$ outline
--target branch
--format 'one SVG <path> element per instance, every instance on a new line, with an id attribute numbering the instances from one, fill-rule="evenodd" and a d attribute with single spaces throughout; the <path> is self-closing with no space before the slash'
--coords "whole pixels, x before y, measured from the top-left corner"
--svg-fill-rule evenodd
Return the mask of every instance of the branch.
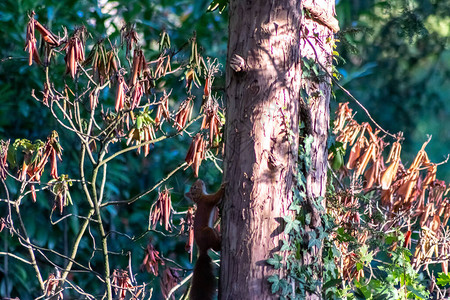
<path id="1" fill-rule="evenodd" d="M 99 163 L 92 171 L 92 183 L 91 187 L 92 193 L 92 199 L 94 206 L 95 212 L 97 216 L 98 225 L 98 229 L 100 234 L 102 247 L 102 251 L 104 262 L 104 271 L 106 287 L 106 292 L 108 300 L 112 300 L 112 289 L 111 282 L 109 257 L 107 240 L 108 236 L 106 235 L 100 210 L 100 200 L 102 200 L 98 198 L 96 184 L 99 167 L 100 166 L 105 153 L 103 150 L 98 159 Z M 104 177 L 106 174 L 106 168 L 104 168 Z M 103 194 L 102 190 L 99 194 Z M 105 186 L 102 184 L 102 189 Z M 106 146 L 104 150 L 106 151 Z"/>
<path id="2" fill-rule="evenodd" d="M 8 256 L 16 259 L 22 262 L 27 264 L 32 265 L 33 263 L 14 254 L 7 252 L 0 252 L 0 255 Z"/>
<path id="3" fill-rule="evenodd" d="M 169 292 L 166 298 L 166 300 L 170 300 L 170 299 L 172 295 L 176 290 L 182 286 L 192 277 L 193 273 L 190 274 L 184 278 L 181 282 L 172 288 Z"/>
<path id="4" fill-rule="evenodd" d="M 31 265 L 32 265 L 34 269 L 40 285 L 41 291 L 45 291 L 45 285 L 38 265 L 36 260 L 34 251 L 32 247 L 30 246 L 29 246 L 25 248 L 27 248 L 31 259 Z M 31 243 L 26 231 L 26 229 L 21 216 L 19 205 L 20 200 L 19 202 L 16 202 L 15 207 L 17 215 L 19 220 L 20 226 L 22 229 L 24 236 L 23 238 L 26 243 L 30 245 Z"/>
<path id="5" fill-rule="evenodd" d="M 126 148 L 119 151 L 111 155 L 97 164 L 96 169 L 97 169 L 102 165 L 108 162 L 118 156 L 125 153 L 139 148 L 148 144 L 154 144 L 163 140 L 174 137 L 180 134 L 185 131 L 188 127 L 198 120 L 204 115 L 200 114 L 196 117 L 197 118 L 192 119 L 183 129 L 172 134 L 163 136 L 141 143 L 137 145 Z"/>
<path id="6" fill-rule="evenodd" d="M 75 258 L 78 250 L 79 245 L 86 229 L 90 221 L 90 217 L 94 214 L 95 210 L 91 209 L 88 214 L 77 235 L 74 244 L 72 248 L 72 252 L 70 258 L 70 260 L 65 269 L 61 277 L 61 281 L 60 285 L 62 286 L 69 273 L 70 272 L 74 262 L 75 262 Z"/>
<path id="7" fill-rule="evenodd" d="M 397 139 L 397 136 L 390 133 L 382 128 L 372 117 L 368 111 L 351 93 L 341 85 L 339 83 L 329 72 L 322 64 L 318 59 L 318 55 L 314 46 L 311 41 L 307 38 L 304 39 L 310 44 L 310 45 L 315 54 L 316 59 L 315 60 L 318 65 L 323 69 L 326 74 L 333 82 L 335 84 L 345 93 L 346 93 L 348 97 L 357 103 L 366 114 L 376 127 L 386 134 L 396 139 Z M 305 32 L 303 30 L 302 33 L 306 36 Z"/>
<path id="8" fill-rule="evenodd" d="M 101 207 L 103 207 L 111 205 L 126 204 L 130 204 L 136 201 L 155 190 L 158 187 L 166 181 L 172 176 L 179 170 L 184 167 L 187 166 L 187 162 L 183 162 L 183 163 L 173 170 L 165 177 L 156 184 L 151 188 L 144 192 L 143 192 L 136 196 L 128 200 L 112 201 L 102 204 Z"/>
<path id="9" fill-rule="evenodd" d="M 338 20 L 332 15 L 331 15 L 316 3 L 315 4 L 313 0 L 304 0 L 302 4 L 304 9 L 308 11 L 313 19 L 317 20 L 318 21 L 328 27 L 335 33 L 337 33 L 340 29 L 338 22 Z"/>

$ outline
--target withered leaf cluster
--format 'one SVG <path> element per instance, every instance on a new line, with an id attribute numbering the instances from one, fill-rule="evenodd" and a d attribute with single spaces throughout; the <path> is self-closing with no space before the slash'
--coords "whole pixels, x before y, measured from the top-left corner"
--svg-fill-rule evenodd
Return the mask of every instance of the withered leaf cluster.
<path id="1" fill-rule="evenodd" d="M 205 109 L 204 117 L 201 126 L 201 130 L 205 129 L 209 129 L 209 142 L 211 146 L 217 146 L 221 137 L 220 130 L 223 125 L 220 118 L 218 114 L 218 104 L 209 100 L 206 104 Z"/>
<path id="2" fill-rule="evenodd" d="M 191 165 L 194 172 L 194 177 L 198 177 L 199 168 L 201 164 L 203 159 L 205 158 L 206 148 L 206 142 L 201 133 L 197 133 L 193 139 L 185 158 L 186 163 L 190 166 Z"/>
<path id="3" fill-rule="evenodd" d="M 52 273 L 50 273 L 48 277 L 44 282 L 45 288 L 45 295 L 49 297 L 53 296 L 52 297 L 52 299 L 62 300 L 63 298 L 63 293 L 64 292 L 60 291 L 56 294 L 56 290 L 58 287 L 60 281 L 59 274 L 56 275 Z"/>
<path id="4" fill-rule="evenodd" d="M 126 44 L 126 48 L 127 52 L 126 51 L 127 56 L 128 56 L 130 52 L 137 43 L 139 41 L 139 37 L 138 34 L 135 29 L 135 25 L 133 24 L 126 24 L 121 28 L 120 32 L 121 40 L 121 44 Z"/>
<path id="5" fill-rule="evenodd" d="M 147 247 L 145 250 L 145 255 L 142 263 L 140 268 L 142 272 L 144 269 L 149 273 L 151 273 L 158 277 L 158 274 L 159 264 L 164 265 L 164 262 L 159 255 L 159 251 L 157 251 L 151 243 L 148 243 Z"/>
<path id="6" fill-rule="evenodd" d="M 173 208 L 172 209 L 171 196 L 170 191 L 166 188 L 162 192 L 160 191 L 157 200 L 152 206 L 149 219 L 149 227 L 155 229 L 158 222 L 161 226 L 164 222 L 164 227 L 166 231 L 171 231 L 171 215 Z"/>
<path id="7" fill-rule="evenodd" d="M 159 57 L 156 63 L 156 68 L 153 76 L 157 78 L 165 76 L 167 73 L 172 71 L 170 55 L 163 55 Z"/>
<path id="8" fill-rule="evenodd" d="M 169 108 L 169 100 L 170 92 L 168 95 L 164 90 L 164 94 L 160 100 L 160 102 L 158 106 L 156 115 L 154 120 L 155 124 L 155 125 L 158 129 L 162 123 L 163 119 L 163 118 L 170 122 L 171 120 Z"/>
<path id="9" fill-rule="evenodd" d="M 118 299 L 122 300 L 126 298 L 126 293 L 128 292 L 132 293 L 135 289 L 129 276 L 128 271 L 115 269 L 113 272 L 111 284 L 113 285 L 116 296 L 117 295 Z"/>
<path id="10" fill-rule="evenodd" d="M 329 213 L 334 218 L 336 223 L 341 227 L 360 244 L 363 245 L 367 240 L 369 231 L 365 230 L 361 230 L 359 227 L 361 221 L 361 217 L 359 212 L 360 204 L 358 198 L 347 191 L 336 194 L 334 201 L 337 206 L 333 209 L 329 209 Z M 364 277 L 363 269 L 357 270 L 356 265 L 359 260 L 357 249 L 351 246 L 348 241 L 336 241 L 335 244 L 336 248 L 340 251 L 342 262 L 339 263 L 336 257 L 336 265 L 340 273 L 345 280 L 351 280 L 355 278 L 358 280 L 362 277 Z M 337 237 L 336 231 L 330 234 L 333 238 Z"/>
<path id="11" fill-rule="evenodd" d="M 128 135 L 127 145 L 129 145 L 133 140 L 136 145 L 144 144 L 144 155 L 147 156 L 150 150 L 150 141 L 156 139 L 156 135 L 153 123 L 154 123 L 153 119 L 150 116 L 150 112 L 146 109 L 136 117 L 135 123 Z M 137 151 L 140 154 L 141 147 L 139 147 Z"/>
<path id="12" fill-rule="evenodd" d="M 401 147 L 402 133 L 397 135 L 387 155 L 383 151 L 389 146 L 385 140 L 386 136 L 379 137 L 380 130 L 372 130 L 369 124 L 365 123 L 360 124 L 353 119 L 352 110 L 348 107 L 348 103 L 341 103 L 337 111 L 334 132 L 337 136 L 336 140 L 342 144 L 343 150 L 351 146 L 346 164 L 337 172 L 342 177 L 351 175 L 352 180 L 351 185 L 353 189 L 345 191 L 346 195 L 338 197 L 338 206 L 330 210 L 340 224 L 346 224 L 350 231 L 362 245 L 366 242 L 368 231 L 359 230 L 360 215 L 358 211 L 360 204 L 353 195 L 359 192 L 370 193 L 371 197 L 384 209 L 384 222 L 372 220 L 372 209 L 368 210 L 367 220 L 371 225 L 384 230 L 396 226 L 400 229 L 408 228 L 404 233 L 403 247 L 415 246 L 413 261 L 416 268 L 444 260 L 442 267 L 443 272 L 448 273 L 448 259 L 450 259 L 450 236 L 446 229 L 450 216 L 449 186 L 443 181 L 436 179 L 436 173 L 438 164 L 431 162 L 425 149 L 430 139 L 425 142 L 408 168 L 401 162 Z M 344 272 L 349 278 L 353 276 L 362 276 L 363 273 L 355 272 L 355 253 L 346 249 L 346 243 L 338 243 L 344 257 Z M 419 225 L 418 239 L 412 240 L 411 224 Z M 357 186 L 362 182 L 361 189 Z M 393 249 L 398 245 L 394 243 Z M 334 154 L 330 154 L 330 160 Z"/>
<path id="13" fill-rule="evenodd" d="M 61 215 L 63 213 L 63 209 L 64 207 L 72 204 L 72 199 L 69 192 L 69 186 L 73 185 L 72 184 L 72 182 L 68 177 L 68 175 L 62 175 L 55 179 L 49 181 L 49 185 L 52 186 L 52 191 L 55 196 L 54 201 L 53 210 L 58 209 Z"/>
<path id="14" fill-rule="evenodd" d="M 180 234 L 184 233 L 186 230 L 188 233 L 188 239 L 185 245 L 185 251 L 189 253 L 190 255 L 190 261 L 192 262 L 193 249 L 194 243 L 194 227 L 193 229 L 194 221 L 194 207 L 189 207 L 186 214 L 185 218 L 182 218 L 180 223 L 181 227 Z"/>
<path id="15" fill-rule="evenodd" d="M 84 36 L 86 29 L 84 26 L 77 29 L 69 40 L 64 48 L 66 51 L 65 61 L 66 63 L 66 74 L 70 74 L 74 79 L 77 72 L 78 64 L 81 64 L 85 60 L 84 47 Z"/>
<path id="16" fill-rule="evenodd" d="M 83 65 L 91 65 L 92 67 L 93 77 L 94 81 L 99 82 L 103 86 L 104 82 L 119 71 L 118 59 L 114 49 L 106 51 L 103 40 L 99 40 L 93 47 L 85 61 L 84 61 Z"/>
<path id="17" fill-rule="evenodd" d="M 191 120 L 191 118 L 193 110 L 193 97 L 190 96 L 181 103 L 179 108 L 176 114 L 175 115 L 175 125 L 178 131 L 179 131 L 183 130 L 187 122 Z"/>
<path id="18" fill-rule="evenodd" d="M 202 162 L 205 157 L 207 147 L 218 147 L 222 136 L 221 129 L 223 124 L 219 115 L 218 104 L 212 101 L 208 101 L 205 106 L 205 111 L 200 130 L 208 130 L 209 140 L 209 145 L 208 145 L 203 133 L 197 133 L 194 137 L 186 155 L 185 160 L 188 165 L 191 166 L 194 172 L 194 176 L 198 177 L 199 168 Z"/>
<path id="19" fill-rule="evenodd" d="M 37 41 L 35 35 L 35 28 L 39 31 L 43 40 L 48 46 L 52 47 L 56 47 L 60 46 L 61 42 L 52 32 L 47 29 L 34 18 L 35 14 L 33 10 L 29 16 L 29 21 L 27 25 L 26 32 L 26 38 L 25 49 L 29 54 L 29 58 L 28 62 L 31 67 L 33 60 L 38 64 L 41 64 L 41 60 L 37 48 Z"/>

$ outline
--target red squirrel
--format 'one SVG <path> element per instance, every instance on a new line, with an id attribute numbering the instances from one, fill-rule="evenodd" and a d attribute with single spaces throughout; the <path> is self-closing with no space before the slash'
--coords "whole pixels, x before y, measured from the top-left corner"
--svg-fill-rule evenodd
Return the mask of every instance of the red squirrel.
<path id="1" fill-rule="evenodd" d="M 190 296 L 190 300 L 208 300 L 213 298 L 215 286 L 215 278 L 213 272 L 212 261 L 208 254 L 208 250 L 211 248 L 216 251 L 219 251 L 221 247 L 221 239 L 218 233 L 214 228 L 210 227 L 210 220 L 212 211 L 221 199 L 224 193 L 225 187 L 223 183 L 221 187 L 215 194 L 207 194 L 205 184 L 202 180 L 198 179 L 191 187 L 186 196 L 196 203 L 197 207 L 194 220 L 194 239 L 198 247 L 199 255 L 194 268 Z"/>

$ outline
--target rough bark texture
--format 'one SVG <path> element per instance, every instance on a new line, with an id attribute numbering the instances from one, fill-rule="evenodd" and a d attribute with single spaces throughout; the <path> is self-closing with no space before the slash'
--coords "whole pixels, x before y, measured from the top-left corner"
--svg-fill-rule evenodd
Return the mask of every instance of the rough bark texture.
<path id="1" fill-rule="evenodd" d="M 305 99 L 308 104 L 311 116 L 310 132 L 307 134 L 312 134 L 313 140 L 311 147 L 311 166 L 306 177 L 307 181 L 307 195 L 310 202 L 322 199 L 320 202 L 322 207 L 326 207 L 325 199 L 327 174 L 327 141 L 329 125 L 329 104 L 331 92 L 331 79 L 326 75 L 315 77 L 317 76 L 305 77 L 302 83 L 303 88 L 309 96 L 309 100 Z M 333 45 L 334 41 L 333 36 L 333 32 L 330 27 L 321 22 L 317 22 L 312 15 L 313 19 L 305 18 L 303 25 L 301 44 L 301 53 L 303 57 L 312 59 L 327 69 L 328 73 L 331 74 Z M 314 246 L 312 249 L 308 249 L 306 253 L 303 257 L 303 264 L 311 266 L 314 272 L 316 279 L 322 281 L 323 264 L 322 259 L 322 250 Z M 318 1 L 307 0 L 311 4 L 307 4 L 315 6 L 315 11 L 323 12 L 323 15 L 334 16 L 334 0 Z M 306 226 L 306 231 L 314 230 L 322 225 L 321 218 L 312 221 L 310 226 Z M 307 299 L 322 299 L 320 285 L 315 292 L 307 294 Z M 305 208 L 310 211 L 312 216 L 320 216 L 321 212 L 313 205 L 307 205 Z"/>
<path id="2" fill-rule="evenodd" d="M 300 50 L 301 6 L 298 0 L 281 0 L 273 1 L 255 0 L 251 1 L 231 0 L 229 7 L 230 16 L 227 73 L 227 117 L 225 161 L 225 179 L 228 183 L 222 211 L 223 227 L 220 293 L 221 299 L 273 299 L 267 277 L 279 271 L 266 264 L 273 251 L 279 250 L 283 230 L 281 222 L 283 216 L 289 214 L 288 208 L 292 200 L 293 175 L 296 167 L 298 146 L 298 114 L 301 84 Z M 236 54 L 244 59 L 245 65 L 240 72 L 230 69 L 230 59 Z"/>
<path id="3" fill-rule="evenodd" d="M 329 104 L 331 92 L 331 80 L 327 75 L 323 74 L 322 76 L 305 78 L 303 82 L 303 86 L 309 96 L 309 105 L 311 113 L 311 127 L 314 140 L 312 147 L 311 159 L 312 163 L 311 169 L 307 177 L 307 185 L 311 196 L 315 198 L 325 196 L 327 168 L 327 149 L 326 144 L 328 135 L 329 123 Z M 302 57 L 310 58 L 318 62 L 326 68 L 331 75 L 333 43 L 333 32 L 328 27 L 305 17 L 301 46 Z M 327 1 L 330 5 L 321 8 L 324 10 L 329 9 L 334 9 L 334 1 Z"/>
<path id="4" fill-rule="evenodd" d="M 280 247 L 280 239 L 284 239 L 282 217 L 290 214 L 288 208 L 292 201 L 293 175 L 296 169 L 299 135 L 298 131 L 299 117 L 303 118 L 314 139 L 310 155 L 312 164 L 309 173 L 304 175 L 307 179 L 307 194 L 310 201 L 306 208 L 319 217 L 306 230 L 314 230 L 321 225 L 320 212 L 311 204 L 314 199 L 325 196 L 327 164 L 327 150 L 326 146 L 329 118 L 330 80 L 326 77 L 309 78 L 301 82 L 301 56 L 316 59 L 331 72 L 333 30 L 339 30 L 332 17 L 334 13 L 334 0 L 319 1 L 308 0 L 309 16 L 302 25 L 301 2 L 296 0 L 265 1 L 261 0 L 235 1 L 231 0 L 229 8 L 230 17 L 227 74 L 227 111 L 225 165 L 225 179 L 228 183 L 222 210 L 223 231 L 221 271 L 219 293 L 220 299 L 273 299 L 267 277 L 283 270 L 275 270 L 266 264 L 266 260 Z M 313 265 L 316 279 L 322 280 L 321 249 L 314 248 L 307 250 L 302 262 L 306 265 Z M 307 105 L 300 105 L 300 88 L 305 89 L 310 96 Z M 319 286 L 316 291 L 307 295 L 307 299 L 321 299 Z"/>

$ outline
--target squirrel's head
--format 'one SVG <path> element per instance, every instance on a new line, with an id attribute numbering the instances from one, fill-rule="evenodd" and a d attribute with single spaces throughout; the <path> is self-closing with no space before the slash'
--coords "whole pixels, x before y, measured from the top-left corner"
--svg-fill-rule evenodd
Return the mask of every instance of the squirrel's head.
<path id="1" fill-rule="evenodd" d="M 190 191 L 185 195 L 189 198 L 194 202 L 197 202 L 199 198 L 200 197 L 206 193 L 205 184 L 201 179 L 199 179 L 191 186 Z"/>

